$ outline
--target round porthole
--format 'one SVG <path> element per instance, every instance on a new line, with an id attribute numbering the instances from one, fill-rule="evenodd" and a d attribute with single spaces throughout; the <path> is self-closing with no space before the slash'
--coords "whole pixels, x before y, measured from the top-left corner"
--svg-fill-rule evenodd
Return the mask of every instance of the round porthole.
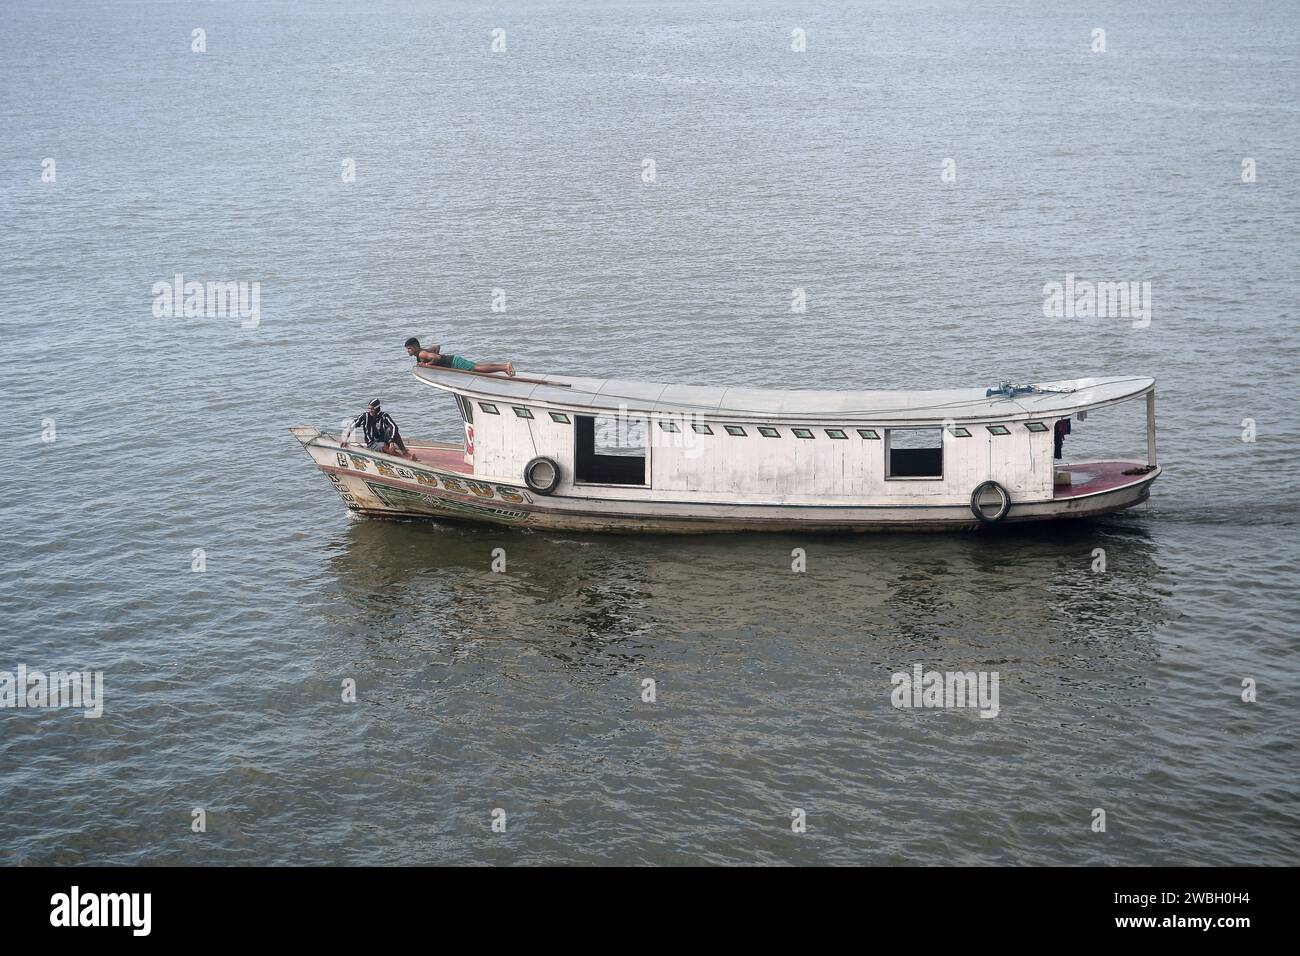
<path id="1" fill-rule="evenodd" d="M 551 494 L 559 483 L 560 477 L 560 468 L 557 462 L 549 457 L 539 456 L 529 461 L 525 467 L 523 475 L 526 485 L 532 490 L 540 494 L 547 495 Z"/>

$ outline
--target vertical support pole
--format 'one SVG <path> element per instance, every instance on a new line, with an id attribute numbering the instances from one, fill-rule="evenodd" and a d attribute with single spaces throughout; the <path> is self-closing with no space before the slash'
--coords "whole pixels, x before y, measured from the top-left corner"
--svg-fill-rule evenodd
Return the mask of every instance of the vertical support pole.
<path id="1" fill-rule="evenodd" d="M 1147 464 L 1153 466 L 1157 464 L 1157 451 L 1155 414 L 1156 394 L 1154 389 L 1146 395 L 1147 421 L 1146 437 L 1147 441 Z"/>

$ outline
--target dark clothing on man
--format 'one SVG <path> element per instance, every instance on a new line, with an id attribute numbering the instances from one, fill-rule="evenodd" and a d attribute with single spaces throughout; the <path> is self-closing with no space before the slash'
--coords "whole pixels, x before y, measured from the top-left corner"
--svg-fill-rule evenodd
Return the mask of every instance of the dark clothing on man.
<path id="1" fill-rule="evenodd" d="M 436 353 L 421 351 L 417 358 L 417 364 L 421 361 L 429 362 L 436 366 L 445 367 L 466 371 L 474 371 L 476 367 L 474 363 L 459 355 Z"/>
<path id="2" fill-rule="evenodd" d="M 364 444 L 370 446 L 392 443 L 405 451 L 405 446 L 401 439 L 399 430 L 393 419 L 385 412 L 380 411 L 379 414 L 363 413 L 353 423 L 353 429 L 361 428 L 363 436 Z"/>

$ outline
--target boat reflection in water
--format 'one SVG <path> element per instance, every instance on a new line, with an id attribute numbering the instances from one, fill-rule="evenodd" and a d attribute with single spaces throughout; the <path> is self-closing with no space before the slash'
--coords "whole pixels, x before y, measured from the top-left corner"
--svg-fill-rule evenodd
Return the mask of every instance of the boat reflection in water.
<path id="1" fill-rule="evenodd" d="M 1120 516 L 1078 527 L 1021 529 L 995 537 L 880 535 L 866 540 L 855 536 L 737 535 L 652 538 L 482 531 L 455 525 L 355 521 L 348 524 L 328 567 L 336 582 L 337 601 L 328 608 L 329 626 L 366 637 L 386 653 L 398 647 L 448 662 L 481 642 L 508 643 L 568 670 L 611 678 L 654 660 L 656 668 L 728 648 L 741 655 L 758 645 L 779 659 L 795 653 L 849 660 L 862 678 L 915 659 L 994 666 L 1068 661 L 1071 667 L 1109 666 L 1117 656 L 1146 661 L 1156 654 L 1151 632 L 1167 611 L 1154 544 L 1138 519 Z M 822 669 L 810 658 L 796 669 L 816 673 Z M 791 570 L 802 559 L 806 572 Z"/>
<path id="2" fill-rule="evenodd" d="M 380 795 L 407 822 L 384 846 L 394 860 L 599 861 L 620 846 L 630 860 L 659 863 L 727 862 L 744 846 L 747 860 L 889 864 L 998 859 L 1012 843 L 1026 862 L 1089 857 L 1087 815 L 1098 802 L 1140 813 L 1160 795 L 1163 711 L 1152 705 L 1168 672 L 1156 631 L 1170 613 L 1158 549 L 1139 516 L 1123 515 L 1092 524 L 986 536 L 816 535 L 621 536 L 491 531 L 450 524 L 355 521 L 337 531 L 323 579 L 334 599 L 321 610 L 320 680 L 356 679 L 355 737 L 330 733 L 326 743 L 358 793 Z M 999 673 L 998 716 L 894 708 L 891 675 L 925 668 Z M 807 807 L 819 839 L 790 843 L 788 807 Z M 485 835 L 487 808 L 505 807 L 513 828 L 505 844 Z M 1094 549 L 1105 548 L 1108 571 L 1092 571 Z M 495 549 L 504 549 L 505 571 L 491 571 Z M 802 548 L 807 571 L 791 571 Z"/>

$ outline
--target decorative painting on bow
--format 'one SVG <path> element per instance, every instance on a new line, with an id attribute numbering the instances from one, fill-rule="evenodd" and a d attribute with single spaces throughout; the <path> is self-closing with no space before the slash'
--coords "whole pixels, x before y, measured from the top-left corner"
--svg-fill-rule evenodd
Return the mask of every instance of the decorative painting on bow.
<path id="1" fill-rule="evenodd" d="M 331 473 L 326 473 L 336 490 L 350 509 L 357 509 L 359 506 L 353 494 L 350 493 L 345 483 L 337 476 Z"/>
<path id="2" fill-rule="evenodd" d="M 369 472 L 367 464 L 374 465 L 374 472 L 381 476 L 400 480 L 413 481 L 431 488 L 441 488 L 454 494 L 471 495 L 484 499 L 495 499 L 516 504 L 531 503 L 535 500 L 528 492 L 505 485 L 495 485 L 465 476 L 454 476 L 426 471 L 378 459 L 367 458 L 353 454 L 348 456 L 354 471 Z M 341 467 L 349 467 L 341 452 L 336 454 Z"/>
<path id="3" fill-rule="evenodd" d="M 523 511 L 502 509 L 438 497 L 367 481 L 367 485 L 379 500 L 389 507 L 401 510 L 416 510 L 454 515 L 458 514 L 471 515 L 512 523 L 521 523 L 527 521 L 528 513 Z"/>

